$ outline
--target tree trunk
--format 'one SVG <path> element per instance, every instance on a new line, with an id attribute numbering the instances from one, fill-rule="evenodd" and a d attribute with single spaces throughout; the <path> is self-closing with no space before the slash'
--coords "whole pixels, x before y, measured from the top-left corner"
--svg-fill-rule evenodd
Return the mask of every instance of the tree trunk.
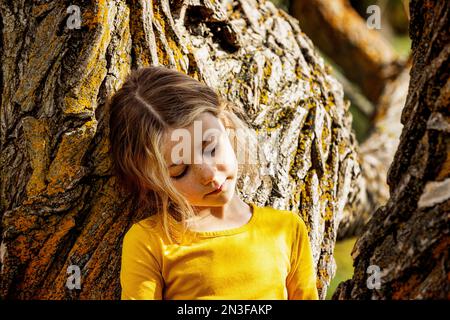
<path id="1" fill-rule="evenodd" d="M 1 199 L 0 294 L 1 298 L 38 299 L 118 299 L 120 295 L 119 275 L 122 237 L 131 224 L 147 214 L 144 208 L 136 208 L 128 195 L 124 195 L 111 171 L 108 135 L 108 111 L 105 107 L 106 98 L 119 88 L 131 68 L 160 64 L 183 71 L 216 89 L 219 93 L 246 110 L 260 142 L 259 148 L 265 152 L 260 161 L 268 164 L 268 175 L 254 181 L 241 177 L 237 189 L 243 198 L 259 204 L 297 211 L 308 225 L 318 277 L 318 289 L 323 299 L 334 272 L 333 250 L 339 223 L 346 207 L 366 201 L 365 191 L 347 104 L 343 100 L 342 86 L 333 78 L 309 39 L 300 31 L 297 21 L 274 7 L 271 2 L 254 0 L 224 1 L 199 0 L 154 2 L 117 0 L 113 2 L 91 2 L 80 7 L 81 29 L 72 28 L 74 11 L 67 12 L 69 5 L 57 1 L 44 3 L 0 2 L 1 52 L 1 174 L 0 191 Z M 66 285 L 71 275 L 71 265 L 81 269 L 81 287 L 73 289 Z"/>
<path id="2" fill-rule="evenodd" d="M 449 269 L 450 223 L 450 124 L 449 112 L 450 80 L 449 62 L 450 58 L 450 5 L 448 1 L 435 1 L 415 0 L 410 2 L 410 33 L 413 56 L 410 84 L 406 103 L 401 119 L 404 126 L 401 136 L 399 146 L 388 174 L 388 184 L 390 188 L 390 198 L 386 205 L 377 210 L 355 245 L 352 254 L 354 260 L 355 272 L 352 279 L 340 284 L 333 298 L 338 299 L 450 299 Z"/>
<path id="3" fill-rule="evenodd" d="M 399 141 L 401 130 L 400 115 L 406 99 L 409 80 L 409 66 L 400 60 L 392 47 L 382 36 L 378 31 L 369 29 L 367 24 L 351 6 L 347 0 L 337 0 L 332 2 L 321 0 L 303 0 L 301 1 L 291 1 L 290 10 L 293 16 L 299 19 L 299 23 L 303 30 L 326 55 L 342 68 L 343 73 L 351 80 L 362 89 L 363 93 L 374 103 L 375 109 L 367 101 L 361 100 L 358 107 L 367 117 L 372 119 L 372 128 L 367 139 L 361 145 L 359 154 L 361 167 L 361 180 L 357 185 L 364 185 L 356 197 L 359 201 L 352 201 L 345 211 L 338 232 L 338 240 L 360 234 L 362 229 L 376 208 L 386 203 L 389 191 L 386 181 L 387 173 Z M 348 96 L 352 95 L 355 101 L 358 96 L 352 92 L 352 87 L 344 77 L 335 72 L 339 80 L 343 84 Z M 367 104 L 366 109 L 361 107 Z"/>

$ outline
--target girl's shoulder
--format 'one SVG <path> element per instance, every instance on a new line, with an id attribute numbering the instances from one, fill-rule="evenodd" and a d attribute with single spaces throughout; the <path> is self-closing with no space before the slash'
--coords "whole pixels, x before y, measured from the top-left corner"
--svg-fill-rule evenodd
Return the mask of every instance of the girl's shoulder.
<path id="1" fill-rule="evenodd" d="M 278 209 L 268 206 L 258 207 L 260 217 L 266 225 L 268 223 L 276 228 L 280 228 L 285 227 L 290 229 L 294 228 L 298 228 L 302 229 L 307 228 L 303 220 L 298 213 L 291 210 L 282 209 Z"/>
<path id="2" fill-rule="evenodd" d="M 136 238 L 147 237 L 150 235 L 154 235 L 160 233 L 160 218 L 158 214 L 155 214 L 151 216 L 143 219 L 137 222 L 133 223 L 126 233 L 126 237 L 131 238 Z"/>
<path id="3" fill-rule="evenodd" d="M 299 215 L 290 210 L 282 209 L 277 209 L 273 207 L 269 206 L 258 206 L 259 213 L 265 218 L 267 219 L 271 219 L 278 220 L 283 219 L 292 218 L 292 216 L 297 215 L 297 216 Z"/>
<path id="4" fill-rule="evenodd" d="M 145 229 L 153 229 L 151 230 L 158 228 L 158 227 L 161 223 L 161 218 L 160 214 L 154 214 L 150 216 L 141 220 L 136 223 L 135 224 Z"/>

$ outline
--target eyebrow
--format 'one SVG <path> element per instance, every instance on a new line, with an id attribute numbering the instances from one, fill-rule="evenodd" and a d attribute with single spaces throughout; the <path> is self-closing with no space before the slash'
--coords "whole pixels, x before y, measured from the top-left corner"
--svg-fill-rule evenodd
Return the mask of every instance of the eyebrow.
<path id="1" fill-rule="evenodd" d="M 176 163 L 172 163 L 169 167 L 170 168 L 181 165 L 185 164 L 182 162 L 177 164 Z M 204 148 L 204 144 L 206 143 L 210 143 L 213 141 L 208 140 L 204 140 L 202 143 L 202 149 Z"/>

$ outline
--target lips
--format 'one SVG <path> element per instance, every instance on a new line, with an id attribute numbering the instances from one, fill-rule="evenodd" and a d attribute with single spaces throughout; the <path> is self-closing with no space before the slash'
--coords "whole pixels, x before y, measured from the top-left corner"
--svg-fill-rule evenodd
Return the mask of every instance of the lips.
<path id="1" fill-rule="evenodd" d="M 221 192 L 225 183 L 225 180 L 220 186 L 220 187 L 213 191 L 207 194 L 208 195 L 219 193 Z"/>

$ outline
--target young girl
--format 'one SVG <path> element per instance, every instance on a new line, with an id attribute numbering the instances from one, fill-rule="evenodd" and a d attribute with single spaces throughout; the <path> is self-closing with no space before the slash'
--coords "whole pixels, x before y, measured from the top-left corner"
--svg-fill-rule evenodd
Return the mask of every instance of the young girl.
<path id="1" fill-rule="evenodd" d="M 128 77 L 122 87 L 110 100 L 110 138 L 115 172 L 123 185 L 138 199 L 139 203 L 153 208 L 150 216 L 132 225 L 123 239 L 121 273 L 121 299 L 318 299 L 314 266 L 306 225 L 295 212 L 259 206 L 252 202 L 246 203 L 237 196 L 235 189 L 241 168 L 249 168 L 247 164 L 238 163 L 236 154 L 243 151 L 242 132 L 250 132 L 246 125 L 243 113 L 234 105 L 222 99 L 211 88 L 180 72 L 162 67 L 148 67 L 133 71 Z M 232 142 L 228 132 L 239 130 L 236 147 Z"/>

